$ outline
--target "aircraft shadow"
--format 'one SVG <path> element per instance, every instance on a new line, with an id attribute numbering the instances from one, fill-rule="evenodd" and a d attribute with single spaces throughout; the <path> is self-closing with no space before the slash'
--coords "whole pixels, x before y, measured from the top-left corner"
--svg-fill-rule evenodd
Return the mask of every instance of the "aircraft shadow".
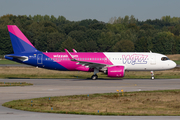
<path id="1" fill-rule="evenodd" d="M 32 79 L 30 78 L 25 78 L 13 77 L 7 77 L 7 79 Z"/>
<path id="2" fill-rule="evenodd" d="M 95 80 L 93 80 L 90 78 L 84 78 L 86 79 L 82 78 L 83 79 L 79 78 L 73 78 L 75 79 L 71 78 L 26 78 L 21 77 L 23 78 L 15 77 L 7 77 L 7 79 L 57 79 L 62 80 L 62 79 L 66 80 L 67 79 L 67 80 L 78 81 L 87 81 L 87 80 L 91 81 L 95 81 L 99 80 L 104 81 L 113 81 L 111 80 L 116 81 L 121 81 L 125 79 L 111 79 L 99 78 Z"/>
<path id="3" fill-rule="evenodd" d="M 90 81 L 95 81 L 99 80 L 104 81 L 113 81 L 111 80 L 116 81 L 122 81 L 124 79 L 109 79 L 99 78 L 95 80 L 90 79 L 92 78 L 88 78 L 86 79 L 74 79 L 71 81 L 85 81 L 89 80 Z"/>

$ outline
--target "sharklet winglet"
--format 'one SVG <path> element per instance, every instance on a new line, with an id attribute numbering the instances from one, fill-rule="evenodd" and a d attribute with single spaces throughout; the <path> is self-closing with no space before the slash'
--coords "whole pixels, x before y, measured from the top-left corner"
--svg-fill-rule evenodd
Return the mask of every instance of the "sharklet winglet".
<path id="1" fill-rule="evenodd" d="M 65 49 L 66 52 L 68 56 L 71 61 L 76 61 L 67 49 Z"/>
<path id="2" fill-rule="evenodd" d="M 72 49 L 74 53 L 76 53 L 78 52 L 74 49 Z"/>

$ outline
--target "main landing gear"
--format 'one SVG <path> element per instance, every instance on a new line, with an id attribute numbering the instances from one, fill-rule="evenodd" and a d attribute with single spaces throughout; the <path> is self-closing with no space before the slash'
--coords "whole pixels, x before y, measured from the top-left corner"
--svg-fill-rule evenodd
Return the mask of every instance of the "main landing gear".
<path id="1" fill-rule="evenodd" d="M 92 74 L 91 79 L 94 80 L 98 79 L 98 75 L 96 74 L 94 75 L 93 76 Z"/>
<path id="2" fill-rule="evenodd" d="M 96 74 L 100 71 L 98 70 L 100 69 L 94 68 L 94 73 L 91 77 L 92 80 L 94 80 L 98 79 L 98 75 Z"/>
<path id="3" fill-rule="evenodd" d="M 154 80 L 155 78 L 154 79 L 154 74 L 152 70 L 151 73 L 151 79 Z"/>

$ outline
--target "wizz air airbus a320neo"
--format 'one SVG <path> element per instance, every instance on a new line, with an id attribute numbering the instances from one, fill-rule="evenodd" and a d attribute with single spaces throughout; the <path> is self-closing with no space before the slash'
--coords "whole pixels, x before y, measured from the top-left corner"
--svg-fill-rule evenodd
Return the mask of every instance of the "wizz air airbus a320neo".
<path id="1" fill-rule="evenodd" d="M 94 72 L 94 73 L 91 78 L 94 80 L 98 78 L 97 73 L 100 72 L 104 72 L 109 77 L 120 77 L 118 78 L 124 77 L 125 73 L 125 71 L 151 71 L 151 78 L 154 79 L 153 72 L 154 71 L 171 69 L 175 67 L 176 63 L 168 58 L 167 56 L 161 54 L 149 52 L 114 52 L 77 52 L 77 51 L 73 49 L 74 52 L 70 52 L 66 49 L 65 48 L 65 52 L 42 52 L 37 50 L 25 36 L 16 25 L 7 25 L 10 36 L 14 52 L 14 54 L 11 54 L 5 55 L 5 58 L 13 61 L 43 68 L 56 70 L 67 71 L 77 71 Z"/>

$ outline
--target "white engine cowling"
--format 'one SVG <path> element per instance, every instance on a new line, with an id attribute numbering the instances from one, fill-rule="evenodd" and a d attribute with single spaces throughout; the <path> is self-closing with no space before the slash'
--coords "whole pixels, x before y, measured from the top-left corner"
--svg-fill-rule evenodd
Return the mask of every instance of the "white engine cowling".
<path id="1" fill-rule="evenodd" d="M 124 77 L 125 72 L 124 67 L 125 66 L 114 66 L 110 67 L 107 67 L 107 73 L 108 77 Z"/>

